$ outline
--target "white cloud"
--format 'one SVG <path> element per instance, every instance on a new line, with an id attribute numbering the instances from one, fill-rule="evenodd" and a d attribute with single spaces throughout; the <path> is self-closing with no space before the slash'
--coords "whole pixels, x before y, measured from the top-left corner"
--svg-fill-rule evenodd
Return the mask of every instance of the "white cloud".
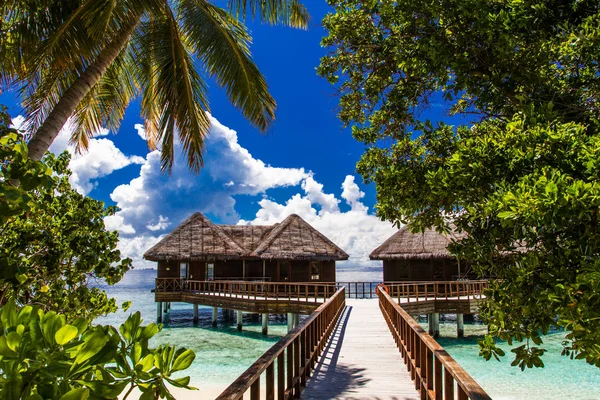
<path id="1" fill-rule="evenodd" d="M 339 196 L 326 192 L 323 185 L 316 180 L 314 174 L 301 168 L 274 167 L 252 156 L 238 141 L 237 133 L 210 116 L 212 126 L 206 141 L 205 165 L 198 175 L 191 174 L 179 144 L 175 145 L 175 161 L 170 176 L 160 171 L 160 151 L 150 152 L 143 161 L 139 176 L 113 190 L 111 197 L 119 209 L 116 215 L 105 219 L 106 227 L 119 230 L 121 234 L 119 247 L 123 255 L 132 258 L 136 267 L 156 265 L 142 259 L 143 253 L 163 237 L 156 234 L 177 225 L 194 212 L 199 211 L 219 219 L 221 223 L 272 224 L 280 222 L 291 213 L 295 212 L 351 255 L 345 266 L 366 265 L 369 253 L 391 235 L 395 230 L 390 223 L 379 221 L 360 200 L 365 196 L 356 183 L 353 176 L 346 176 L 341 186 L 343 190 Z M 240 220 L 235 205 L 241 195 L 260 195 L 264 197 L 258 201 L 259 209 L 251 221 Z M 296 187 L 299 191 L 283 201 L 269 197 L 268 190 L 281 187 Z M 351 208 L 347 211 L 341 211 L 339 205 L 344 200 Z M 143 137 L 143 126 L 137 125 L 138 134 Z M 77 173 L 88 182 L 92 180 L 79 172 Z M 107 139 L 96 139 L 101 146 L 103 140 L 112 143 Z M 98 166 L 94 170 L 103 170 Z"/>
<path id="2" fill-rule="evenodd" d="M 141 235 L 129 238 L 125 237 L 120 237 L 118 247 L 123 257 L 128 257 L 132 259 L 134 268 L 156 268 L 156 263 L 149 261 L 143 259 L 143 254 L 162 239 L 164 235 L 157 236 L 145 235 Z"/>
<path id="3" fill-rule="evenodd" d="M 49 150 L 55 154 L 59 154 L 66 150 L 71 154 L 70 168 L 72 172 L 70 181 L 74 188 L 83 194 L 89 193 L 96 185 L 96 179 L 109 175 L 113 172 L 132 164 L 143 164 L 144 158 L 137 156 L 127 156 L 120 150 L 115 145 L 111 140 L 99 137 L 108 135 L 109 131 L 103 128 L 94 138 L 90 139 L 88 151 L 82 154 L 77 154 L 74 147 L 68 143 L 75 127 L 68 121 L 53 142 Z M 13 124 L 17 129 L 22 128 L 25 120 L 24 116 L 18 116 L 11 120 Z"/>
<path id="4" fill-rule="evenodd" d="M 119 215 L 112 215 L 104 217 L 105 228 L 112 231 L 117 230 L 122 234 L 135 234 L 136 230 L 130 225 L 125 223 L 124 218 Z"/>
<path id="5" fill-rule="evenodd" d="M 265 198 L 259 202 L 260 207 L 254 220 L 248 221 L 240 220 L 241 224 L 267 225 L 279 222 L 284 218 L 293 213 L 297 214 L 309 223 L 348 253 L 350 257 L 348 261 L 339 263 L 341 267 L 364 265 L 369 262 L 369 254 L 378 246 L 396 231 L 389 222 L 383 222 L 377 217 L 368 213 L 368 207 L 359 201 L 364 195 L 354 181 L 354 176 L 347 175 L 342 186 L 343 190 L 342 196 L 351 206 L 351 210 L 342 213 L 337 207 L 337 198 L 335 209 L 317 211 L 313 204 L 323 205 L 317 201 L 328 196 L 321 192 L 323 186 L 315 182 L 301 185 L 306 195 L 296 194 L 282 204 Z M 329 204 L 334 204 L 330 199 Z"/>
<path id="6" fill-rule="evenodd" d="M 368 210 L 360 200 L 365 196 L 365 193 L 361 191 L 356 183 L 355 184 L 354 176 L 348 175 L 342 184 L 343 191 L 341 197 L 346 200 L 347 204 L 351 207 L 352 210 L 361 211 L 367 212 Z"/>
<path id="7" fill-rule="evenodd" d="M 168 217 L 163 217 L 161 214 L 158 219 L 158 222 L 154 224 L 149 224 L 145 226 L 151 231 L 157 231 L 166 229 L 167 227 L 171 225 L 171 224 Z"/>
<path id="8" fill-rule="evenodd" d="M 23 126 L 25 122 L 25 117 L 21 115 L 18 116 L 12 119 L 11 122 L 12 122 L 11 127 L 18 130 L 22 129 Z"/>
<path id="9" fill-rule="evenodd" d="M 143 140 L 147 140 L 147 138 L 145 130 L 144 125 L 139 123 L 134 125 L 134 129 L 136 129 L 137 133 Z"/>
<path id="10" fill-rule="evenodd" d="M 121 210 L 116 214 L 139 235 L 147 234 L 151 235 L 155 231 L 167 228 L 166 222 L 177 224 L 194 212 L 199 211 L 217 216 L 223 221 L 234 223 L 238 221 L 239 217 L 234 207 L 236 202 L 233 196 L 240 195 L 258 195 L 272 188 L 298 185 L 311 174 L 300 168 L 285 168 L 273 167 L 254 157 L 238 143 L 237 133 L 221 124 L 211 116 L 211 129 L 206 141 L 205 165 L 198 175 L 191 173 L 188 167 L 180 145 L 175 145 L 175 161 L 170 176 L 160 171 L 160 151 L 154 151 L 148 154 L 140 170 L 140 175 L 129 182 L 116 187 L 111 194 L 111 198 Z"/>

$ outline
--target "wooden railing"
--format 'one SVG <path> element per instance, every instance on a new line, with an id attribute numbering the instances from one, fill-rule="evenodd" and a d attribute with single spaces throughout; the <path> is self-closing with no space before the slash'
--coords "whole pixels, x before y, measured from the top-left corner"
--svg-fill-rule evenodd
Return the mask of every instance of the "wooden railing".
<path id="1" fill-rule="evenodd" d="M 178 278 L 157 278 L 155 281 L 155 292 L 178 292 L 183 290 L 185 280 Z"/>
<path id="2" fill-rule="evenodd" d="M 415 384 L 415 388 L 420 391 L 421 399 L 450 400 L 456 399 L 461 400 L 471 399 L 476 400 L 487 400 L 491 399 L 487 394 L 467 372 L 407 313 L 399 305 L 392 297 L 383 291 L 378 291 L 380 309 L 384 316 L 411 376 Z"/>
<path id="3" fill-rule="evenodd" d="M 346 287 L 346 297 L 349 298 L 359 298 L 357 299 L 366 298 L 376 298 L 375 289 L 382 282 L 369 282 L 335 282 L 338 287 Z"/>
<path id="4" fill-rule="evenodd" d="M 342 282 L 314 283 L 272 282 L 252 280 L 234 280 L 236 279 L 205 281 L 186 280 L 179 278 L 156 278 L 156 292 L 193 292 L 217 295 L 225 295 L 251 299 L 260 297 L 291 298 L 299 299 L 303 298 L 307 301 L 321 301 L 334 293 L 339 287 L 346 287 L 346 298 L 376 298 L 375 288 L 382 282 Z M 433 281 L 422 282 L 418 281 L 404 282 L 384 282 L 391 296 L 397 298 L 400 303 L 436 300 L 444 300 L 461 298 L 478 299 L 483 298 L 483 292 L 488 286 L 488 281 L 483 280 L 477 281 Z"/>
<path id="5" fill-rule="evenodd" d="M 216 400 L 233 400 L 242 399 L 245 393 L 250 389 L 250 400 L 257 400 L 263 398 L 267 400 L 298 398 L 318 360 L 345 306 L 345 288 L 342 287 L 308 317 L 273 346 L 218 396 Z M 265 394 L 261 397 L 261 377 L 264 371 Z"/>
<path id="6" fill-rule="evenodd" d="M 406 303 L 435 300 L 481 299 L 485 297 L 484 292 L 489 286 L 487 280 L 474 280 L 472 281 L 460 281 L 414 282 L 400 282 L 386 283 L 390 296 L 396 298 L 399 303 Z"/>
<path id="7" fill-rule="evenodd" d="M 245 300 L 274 300 L 299 301 L 317 303 L 321 303 L 336 292 L 337 288 L 335 284 L 329 283 L 286 283 L 266 282 L 244 281 L 201 281 L 185 280 L 173 278 L 156 278 L 156 292 L 175 291 L 183 292 L 201 295 L 229 297 Z"/>

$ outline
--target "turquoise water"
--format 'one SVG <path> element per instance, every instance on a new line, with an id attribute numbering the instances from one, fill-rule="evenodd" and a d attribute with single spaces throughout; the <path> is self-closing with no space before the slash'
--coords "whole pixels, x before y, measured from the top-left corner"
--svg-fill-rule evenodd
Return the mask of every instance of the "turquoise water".
<path id="1" fill-rule="evenodd" d="M 192 323 L 193 305 L 173 303 L 169 317 L 165 320 L 163 329 L 152 341 L 153 346 L 169 343 L 192 349 L 196 352 L 196 359 L 184 375 L 191 375 L 191 385 L 198 387 L 220 385 L 224 389 L 253 363 L 260 356 L 286 333 L 286 320 L 272 315 L 269 322 L 269 336 L 262 335 L 260 320 L 254 322 L 249 314 L 244 316 L 244 327 L 242 332 L 238 332 L 234 321 L 225 323 L 220 312 L 218 328 L 211 328 L 212 307 L 199 307 L 199 323 Z M 110 296 L 116 298 L 118 304 L 130 299 L 133 303 L 127 313 L 121 312 L 97 319 L 97 323 L 120 325 L 131 312 L 140 311 L 146 323 L 154 322 L 156 317 L 156 305 L 153 292 L 156 271 L 148 270 L 131 270 L 119 284 L 113 287 L 102 286 Z"/>
<path id="2" fill-rule="evenodd" d="M 440 343 L 477 381 L 495 400 L 590 399 L 600 399 L 600 371 L 580 360 L 572 360 L 560 356 L 562 335 L 558 333 L 549 335 L 545 339 L 545 347 L 549 351 L 544 355 L 545 368 L 521 371 L 510 365 L 512 353 L 504 346 L 507 356 L 499 362 L 493 360 L 487 362 L 478 356 L 477 338 L 486 332 L 485 326 L 474 324 L 465 324 L 466 335 L 464 339 L 456 339 L 456 325 L 451 321 L 442 322 Z M 285 318 L 270 316 L 268 337 L 261 335 L 260 321 L 253 321 L 250 316 L 245 316 L 244 329 L 241 333 L 237 331 L 233 321 L 226 324 L 220 314 L 218 328 L 211 328 L 212 307 L 199 307 L 199 324 L 192 324 L 192 305 L 173 304 L 169 318 L 165 321 L 164 328 L 155 338 L 153 344 L 170 343 L 193 349 L 198 357 L 185 373 L 191 376 L 191 384 L 197 387 L 221 385 L 223 389 L 243 372 L 260 356 L 286 333 Z M 156 270 L 134 270 L 127 273 L 124 279 L 115 287 L 102 287 L 120 303 L 131 299 L 132 305 L 127 314 L 121 312 L 98 319 L 100 323 L 120 324 L 130 312 L 140 311 L 146 322 L 155 321 L 156 307 L 152 292 Z M 380 266 L 359 271 L 351 269 L 337 269 L 338 281 L 379 281 L 382 275 Z"/>
<path id="3" fill-rule="evenodd" d="M 543 357 L 545 368 L 527 369 L 523 372 L 517 367 L 511 367 L 510 364 L 514 358 L 508 346 L 504 343 L 499 346 L 505 351 L 506 355 L 500 362 L 494 360 L 486 361 L 478 355 L 477 339 L 486 333 L 487 328 L 482 325 L 465 324 L 465 338 L 461 339 L 456 338 L 456 325 L 450 321 L 440 324 L 441 338 L 437 340 L 485 390 L 495 400 L 521 400 L 570 399 L 585 400 L 600 399 L 600 370 L 588 364 L 583 360 L 573 360 L 560 355 L 562 348 L 561 344 L 563 336 L 561 333 L 553 333 L 545 336 L 543 348 L 548 350 Z"/>

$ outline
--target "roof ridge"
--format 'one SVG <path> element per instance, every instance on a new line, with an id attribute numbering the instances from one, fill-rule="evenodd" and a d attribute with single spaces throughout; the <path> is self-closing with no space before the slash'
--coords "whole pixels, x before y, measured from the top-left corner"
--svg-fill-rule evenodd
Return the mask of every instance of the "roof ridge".
<path id="1" fill-rule="evenodd" d="M 145 258 L 147 254 L 152 252 L 156 248 L 160 246 L 165 242 L 178 233 L 185 227 L 191 223 L 191 222 L 196 216 L 198 214 L 203 215 L 199 212 L 196 212 L 190 216 L 180 224 L 172 231 L 165 236 L 157 243 L 149 249 L 144 253 L 143 258 Z"/>
<path id="2" fill-rule="evenodd" d="M 295 214 L 291 214 L 282 221 L 279 225 L 274 227 L 264 239 L 260 241 L 255 249 L 251 252 L 251 256 L 258 256 L 268 247 L 273 244 L 273 243 L 279 236 L 285 227 L 290 226 L 288 225 L 292 223 L 293 217 L 299 217 Z"/>
<path id="3" fill-rule="evenodd" d="M 174 239 L 175 235 L 179 234 L 182 230 L 195 221 L 199 219 L 228 246 L 233 248 L 235 252 L 240 252 L 240 256 L 249 254 L 249 251 L 243 247 L 236 241 L 228 235 L 217 225 L 200 212 L 195 212 L 174 229 L 172 232 L 167 235 L 152 247 L 144 253 L 143 257 L 146 258 L 146 256 L 150 254 L 172 238 Z"/>
<path id="4" fill-rule="evenodd" d="M 274 241 L 278 239 L 281 234 L 293 221 L 297 221 L 302 224 L 310 228 L 310 234 L 313 239 L 315 235 L 323 241 L 327 245 L 331 246 L 341 254 L 343 258 L 347 258 L 350 256 L 332 241 L 302 218 L 294 213 L 285 218 L 279 225 L 274 228 L 264 240 L 260 242 L 256 249 L 251 254 L 251 256 L 260 257 L 263 252 L 272 245 Z"/>

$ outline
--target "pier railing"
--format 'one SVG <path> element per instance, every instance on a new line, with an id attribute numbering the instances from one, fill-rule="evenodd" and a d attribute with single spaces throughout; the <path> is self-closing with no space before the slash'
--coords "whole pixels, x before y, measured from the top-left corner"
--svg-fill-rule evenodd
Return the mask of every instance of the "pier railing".
<path id="1" fill-rule="evenodd" d="M 471 281 L 451 281 L 407 282 L 393 282 L 385 284 L 389 291 L 389 295 L 397 299 L 399 303 L 406 303 L 436 300 L 450 300 L 471 299 L 469 300 L 481 299 L 485 297 L 484 292 L 489 287 L 488 280 L 473 280 Z"/>
<path id="2" fill-rule="evenodd" d="M 216 400 L 233 400 L 242 399 L 245 393 L 250 391 L 250 400 L 258 400 L 262 398 L 268 400 L 298 398 L 317 362 L 345 306 L 345 288 L 342 287 L 295 328 L 274 345 L 226 389 L 218 396 Z M 261 377 L 264 372 L 265 393 L 261 396 Z"/>
<path id="3" fill-rule="evenodd" d="M 379 303 L 382 312 L 416 387 L 421 392 L 421 399 L 442 400 L 465 400 L 469 399 L 476 400 L 490 400 L 491 398 L 463 368 L 405 311 L 401 307 L 392 297 L 383 291 L 378 291 Z"/>
<path id="4" fill-rule="evenodd" d="M 308 303 L 316 303 L 323 302 L 337 291 L 336 283 L 288 283 L 245 281 L 227 281 L 223 280 L 213 281 L 201 281 L 187 280 L 175 278 L 156 278 L 156 293 L 167 292 L 181 292 L 209 296 L 219 296 L 239 299 L 242 300 L 273 300 L 302 301 Z"/>
<path id="5" fill-rule="evenodd" d="M 156 292 L 191 292 L 230 296 L 242 298 L 255 299 L 259 297 L 291 298 L 314 302 L 321 301 L 331 295 L 340 287 L 346 287 L 346 298 L 373 298 L 377 296 L 375 288 L 383 282 L 344 282 L 314 283 L 273 282 L 254 280 L 231 279 L 225 280 L 201 281 L 187 280 L 179 278 L 156 278 Z M 390 295 L 395 298 L 401 303 L 408 303 L 433 300 L 466 299 L 480 299 L 484 297 L 484 290 L 488 288 L 488 280 L 473 280 L 471 281 L 436 281 L 384 282 Z"/>

